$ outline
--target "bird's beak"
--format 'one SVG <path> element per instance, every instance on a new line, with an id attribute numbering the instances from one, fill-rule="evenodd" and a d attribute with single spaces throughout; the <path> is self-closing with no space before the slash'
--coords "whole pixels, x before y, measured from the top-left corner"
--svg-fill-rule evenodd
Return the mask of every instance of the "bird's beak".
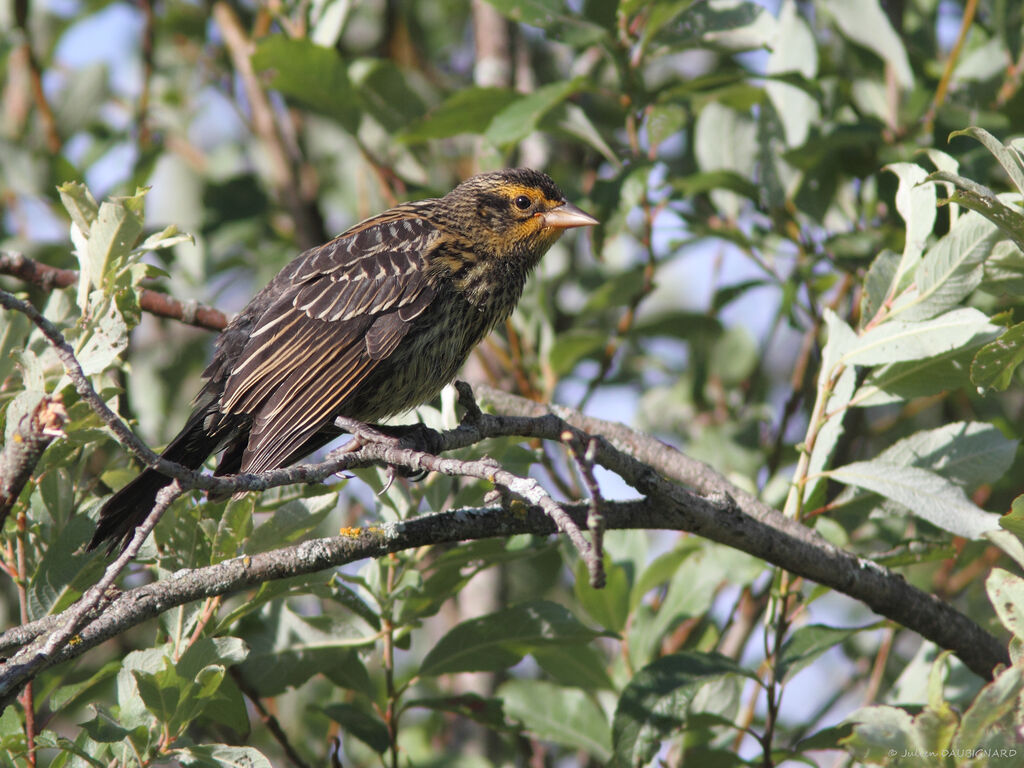
<path id="1" fill-rule="evenodd" d="M 596 219 L 570 203 L 567 202 L 551 210 L 540 214 L 544 226 L 559 229 L 566 229 L 587 226 L 593 226 L 600 223 Z"/>

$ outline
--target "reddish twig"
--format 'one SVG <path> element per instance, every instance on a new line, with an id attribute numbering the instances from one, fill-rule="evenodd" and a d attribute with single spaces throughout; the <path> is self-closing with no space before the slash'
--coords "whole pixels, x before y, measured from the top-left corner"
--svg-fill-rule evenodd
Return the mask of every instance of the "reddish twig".
<path id="1" fill-rule="evenodd" d="M 226 327 L 229 317 L 215 308 L 192 301 L 182 301 L 163 293 L 143 288 L 138 298 L 141 310 L 157 316 L 178 320 L 184 323 L 209 330 L 219 331 Z M 0 273 L 15 277 L 49 291 L 74 285 L 79 282 L 79 273 L 75 270 L 56 268 L 33 260 L 19 253 L 0 252 Z"/>

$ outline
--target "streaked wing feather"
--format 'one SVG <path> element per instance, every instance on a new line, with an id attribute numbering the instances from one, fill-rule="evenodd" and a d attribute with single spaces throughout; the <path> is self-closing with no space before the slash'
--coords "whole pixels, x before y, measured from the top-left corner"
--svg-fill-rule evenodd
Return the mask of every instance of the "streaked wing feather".
<path id="1" fill-rule="evenodd" d="M 296 381 L 287 381 L 267 403 L 255 420 L 250 433 L 248 445 L 243 455 L 241 472 L 258 472 L 278 466 L 330 420 L 339 404 L 377 363 L 365 356 L 360 349 L 352 348 L 347 353 L 323 365 L 317 367 L 313 376 L 296 377 Z"/>
<path id="2" fill-rule="evenodd" d="M 337 414 L 345 401 L 381 360 L 391 354 L 408 332 L 411 321 L 426 309 L 434 295 L 422 266 L 423 255 L 440 234 L 428 221 L 390 213 L 359 225 L 330 243 L 306 253 L 282 273 L 288 286 L 258 320 L 226 381 L 220 404 L 222 412 L 251 414 L 254 418 L 240 471 L 255 472 L 279 466 Z"/>

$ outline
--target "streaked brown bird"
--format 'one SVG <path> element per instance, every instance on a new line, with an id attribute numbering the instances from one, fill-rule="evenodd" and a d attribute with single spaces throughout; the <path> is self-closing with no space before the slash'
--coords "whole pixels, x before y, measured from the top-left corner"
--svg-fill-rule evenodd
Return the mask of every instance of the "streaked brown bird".
<path id="1" fill-rule="evenodd" d="M 405 203 L 358 224 L 324 245 L 302 253 L 261 290 L 221 334 L 190 419 L 161 455 L 194 470 L 212 454 L 223 451 L 214 474 L 254 473 L 288 465 L 315 451 L 340 434 L 331 424 L 338 415 L 368 423 L 401 413 L 433 398 L 451 380 L 478 342 L 513 312 L 527 278 L 542 256 L 566 229 L 599 223 L 569 202 L 548 175 L 530 169 L 511 169 L 473 176 L 442 198 Z M 127 545 L 171 478 L 148 468 L 105 502 L 89 550 L 109 541 L 108 551 Z"/>

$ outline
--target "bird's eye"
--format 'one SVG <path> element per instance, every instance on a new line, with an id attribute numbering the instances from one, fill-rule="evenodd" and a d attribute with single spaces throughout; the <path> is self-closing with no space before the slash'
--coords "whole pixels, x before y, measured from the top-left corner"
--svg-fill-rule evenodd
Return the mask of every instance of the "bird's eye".
<path id="1" fill-rule="evenodd" d="M 532 200 L 527 196 L 525 195 L 521 195 L 516 197 L 514 201 L 514 205 L 520 210 L 524 211 L 530 208 L 532 204 Z"/>

